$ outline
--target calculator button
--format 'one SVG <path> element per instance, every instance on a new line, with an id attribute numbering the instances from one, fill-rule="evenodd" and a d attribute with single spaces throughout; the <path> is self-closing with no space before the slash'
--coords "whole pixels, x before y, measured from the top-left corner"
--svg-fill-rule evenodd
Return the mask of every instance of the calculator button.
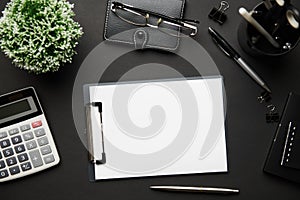
<path id="1" fill-rule="evenodd" d="M 2 159 L 0 162 L 0 169 L 4 168 L 6 166 L 4 161 Z"/>
<path id="2" fill-rule="evenodd" d="M 26 131 L 31 129 L 30 125 L 28 124 L 21 126 L 20 129 L 22 132 Z"/>
<path id="3" fill-rule="evenodd" d="M 44 129 L 42 127 L 41 129 L 35 130 L 34 133 L 36 137 L 38 137 L 42 136 L 46 134 Z"/>
<path id="4" fill-rule="evenodd" d="M 42 126 L 42 121 L 37 121 L 35 122 L 34 122 L 31 124 L 33 128 L 36 128 Z"/>
<path id="5" fill-rule="evenodd" d="M 39 150 L 36 150 L 29 152 L 29 155 L 32 163 L 35 168 L 43 165 L 43 162 L 41 156 L 39 152 Z"/>
<path id="6" fill-rule="evenodd" d="M 11 158 L 6 159 L 6 162 L 8 166 L 11 166 L 16 164 L 17 162 L 16 158 L 15 157 L 11 157 Z"/>
<path id="7" fill-rule="evenodd" d="M 28 160 L 28 156 L 25 152 L 24 154 L 21 154 L 17 156 L 20 163 L 21 163 Z"/>
<path id="8" fill-rule="evenodd" d="M 26 146 L 28 150 L 29 150 L 33 149 L 37 147 L 37 143 L 34 141 L 30 141 L 26 143 Z"/>
<path id="9" fill-rule="evenodd" d="M 8 131 L 9 135 L 14 135 L 18 133 L 19 133 L 19 129 L 17 128 L 13 129 L 12 129 Z"/>
<path id="10" fill-rule="evenodd" d="M 0 172 L 0 179 L 8 177 L 8 175 L 9 175 L 7 170 L 3 170 L 1 171 Z"/>
<path id="11" fill-rule="evenodd" d="M 13 144 L 17 144 L 22 142 L 22 139 L 20 135 L 18 136 L 12 137 L 11 140 Z"/>
<path id="12" fill-rule="evenodd" d="M 48 146 L 42 147 L 41 150 L 42 155 L 46 155 L 51 153 L 52 151 L 49 145 Z"/>
<path id="13" fill-rule="evenodd" d="M 10 146 L 11 144 L 9 140 L 7 138 L 6 140 L 0 141 L 0 144 L 1 148 L 5 148 Z"/>
<path id="14" fill-rule="evenodd" d="M 33 139 L 34 137 L 32 132 L 27 132 L 29 133 L 24 133 L 23 135 L 23 139 L 26 141 Z"/>
<path id="15" fill-rule="evenodd" d="M 2 139 L 8 136 L 6 132 L 1 132 L 0 135 L 0 139 Z"/>
<path id="16" fill-rule="evenodd" d="M 2 159 L 2 155 L 0 151 L 0 159 Z"/>
<path id="17" fill-rule="evenodd" d="M 41 138 L 37 140 L 39 145 L 39 146 L 43 146 L 48 144 L 49 143 L 47 137 L 42 137 L 44 138 Z"/>
<path id="18" fill-rule="evenodd" d="M 55 160 L 53 155 L 49 155 L 49 156 L 44 157 L 44 162 L 47 164 L 54 162 L 54 160 Z"/>
<path id="19" fill-rule="evenodd" d="M 4 157 L 8 157 L 13 155 L 14 153 L 12 148 L 7 149 L 3 150 Z"/>
<path id="20" fill-rule="evenodd" d="M 20 173 L 20 169 L 19 166 L 15 166 L 10 168 L 9 167 L 10 174 L 13 175 Z"/>
<path id="21" fill-rule="evenodd" d="M 21 145 L 17 146 L 14 148 L 16 153 L 17 153 L 17 154 L 25 151 L 25 147 L 22 143 Z"/>
<path id="22" fill-rule="evenodd" d="M 31 169 L 32 167 L 30 163 L 31 162 L 29 162 L 21 164 L 22 171 L 26 171 Z"/>

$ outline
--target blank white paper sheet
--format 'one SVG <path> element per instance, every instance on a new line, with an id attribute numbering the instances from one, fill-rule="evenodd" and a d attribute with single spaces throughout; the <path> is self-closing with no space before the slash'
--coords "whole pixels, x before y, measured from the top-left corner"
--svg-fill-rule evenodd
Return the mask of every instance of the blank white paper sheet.
<path id="1" fill-rule="evenodd" d="M 102 165 L 94 165 L 95 180 L 127 178 L 153 176 L 223 172 L 227 172 L 227 159 L 224 120 L 224 106 L 223 81 L 222 77 L 211 77 L 207 78 L 182 80 L 179 79 L 144 82 L 129 82 L 114 84 L 90 85 L 88 88 L 89 102 L 103 102 L 103 117 L 104 151 L 106 155 L 106 163 Z M 98 109 L 94 108 L 91 113 L 92 117 L 93 143 L 96 158 L 101 158 L 102 146 L 101 128 Z"/>

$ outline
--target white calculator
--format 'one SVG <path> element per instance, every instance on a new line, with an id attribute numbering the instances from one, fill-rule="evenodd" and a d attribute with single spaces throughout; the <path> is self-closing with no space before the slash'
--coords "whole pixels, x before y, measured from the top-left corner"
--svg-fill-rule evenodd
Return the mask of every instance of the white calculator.
<path id="1" fill-rule="evenodd" d="M 10 180 L 18 178 L 38 172 L 58 164 L 60 159 L 50 130 L 40 103 L 33 87 L 28 88 L 22 89 L 11 93 L 0 96 L 0 182 L 4 182 Z"/>

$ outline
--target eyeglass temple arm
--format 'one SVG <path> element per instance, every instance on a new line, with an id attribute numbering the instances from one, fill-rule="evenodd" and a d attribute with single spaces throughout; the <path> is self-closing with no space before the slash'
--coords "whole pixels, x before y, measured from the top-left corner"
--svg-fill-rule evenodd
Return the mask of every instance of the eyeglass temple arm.
<path id="1" fill-rule="evenodd" d="M 194 31 L 189 35 L 194 36 L 196 35 L 198 31 L 198 27 L 191 24 L 185 23 L 184 22 L 184 26 Z"/>
<path id="2" fill-rule="evenodd" d="M 197 20 L 187 19 L 177 19 L 180 20 L 184 22 L 190 22 L 198 24 L 201 22 Z"/>

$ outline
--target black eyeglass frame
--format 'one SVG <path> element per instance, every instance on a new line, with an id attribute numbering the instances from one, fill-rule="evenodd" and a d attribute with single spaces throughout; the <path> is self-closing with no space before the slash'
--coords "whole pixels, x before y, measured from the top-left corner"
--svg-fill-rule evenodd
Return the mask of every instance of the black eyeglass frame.
<path id="1" fill-rule="evenodd" d="M 190 29 L 192 31 L 190 35 L 190 36 L 194 36 L 197 34 L 198 30 L 197 26 L 193 25 L 194 24 L 199 24 L 199 21 L 195 20 L 187 19 L 181 19 L 168 16 L 158 13 L 152 11 L 146 10 L 129 5 L 119 2 L 112 2 L 111 9 L 112 13 L 113 12 L 120 18 L 128 23 L 139 26 L 146 26 L 154 28 L 158 28 L 159 24 L 161 24 L 163 20 L 165 23 L 173 25 L 178 27 L 182 27 Z M 147 20 L 145 24 L 138 24 L 120 17 L 116 14 L 116 8 L 124 10 L 143 17 Z M 157 25 L 154 25 L 148 22 L 150 15 L 154 16 L 154 17 L 158 18 Z"/>

